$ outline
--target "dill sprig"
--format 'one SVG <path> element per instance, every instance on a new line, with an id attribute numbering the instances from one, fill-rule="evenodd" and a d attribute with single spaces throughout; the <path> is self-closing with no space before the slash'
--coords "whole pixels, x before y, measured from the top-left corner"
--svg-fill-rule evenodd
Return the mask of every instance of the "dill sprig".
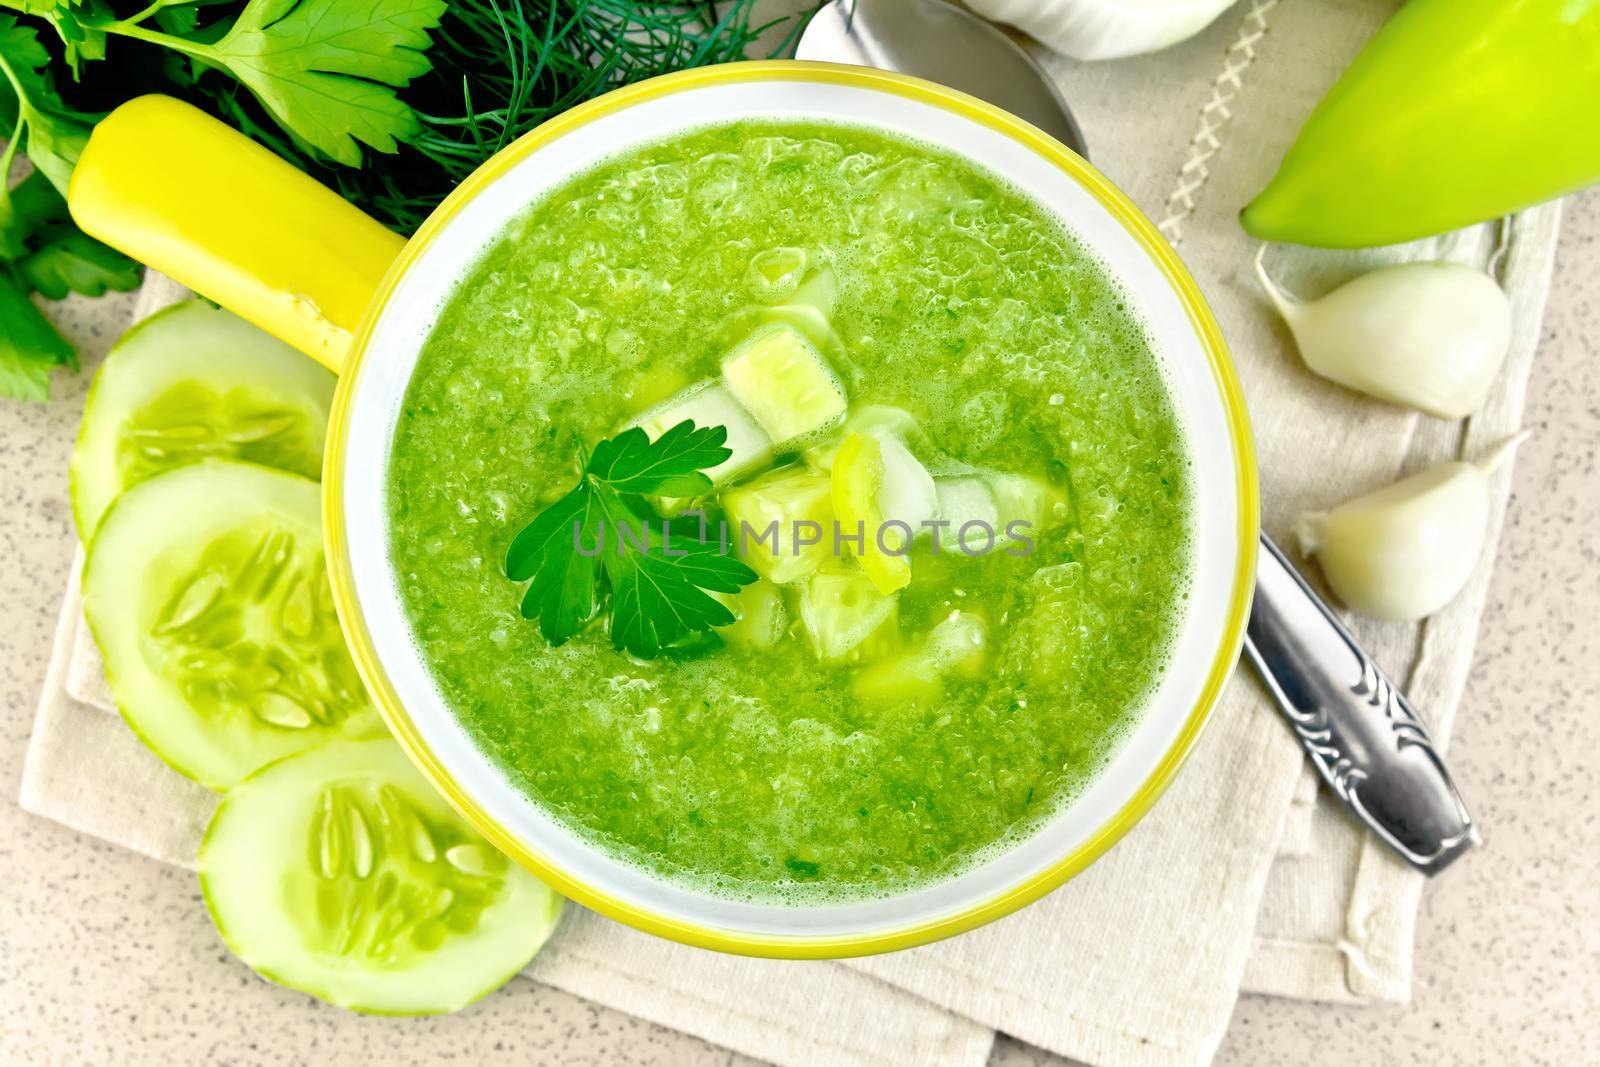
<path id="1" fill-rule="evenodd" d="M 359 170 L 331 165 L 292 141 L 260 116 L 256 103 L 233 82 L 201 78 L 198 85 L 224 117 L 397 230 L 411 233 L 458 182 L 500 149 L 549 118 L 619 86 L 674 71 L 747 58 L 759 41 L 779 37 L 760 54 L 789 55 L 805 18 L 758 22 L 753 10 L 758 0 L 729 0 L 725 3 L 667 3 L 656 0 L 452 0 L 427 53 L 433 68 L 400 93 L 421 119 L 422 131 L 393 156 L 371 154 Z"/>

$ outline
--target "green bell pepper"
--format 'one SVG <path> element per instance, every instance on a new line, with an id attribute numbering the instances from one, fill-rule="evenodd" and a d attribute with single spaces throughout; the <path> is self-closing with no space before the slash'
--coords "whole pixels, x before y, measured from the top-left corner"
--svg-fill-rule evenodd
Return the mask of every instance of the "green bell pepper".
<path id="1" fill-rule="evenodd" d="M 1261 239 L 1328 247 L 1369 247 L 1434 235 L 1492 218 L 1580 188 L 1600 178 L 1600 0 L 1409 0 L 1373 38 L 1314 111 L 1269 185 L 1240 213 L 1243 229 Z"/>

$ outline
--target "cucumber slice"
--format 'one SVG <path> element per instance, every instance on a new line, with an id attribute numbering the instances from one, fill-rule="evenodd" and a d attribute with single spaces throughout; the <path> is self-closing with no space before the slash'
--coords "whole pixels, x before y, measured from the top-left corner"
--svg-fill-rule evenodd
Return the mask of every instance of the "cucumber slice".
<path id="1" fill-rule="evenodd" d="M 420 1016 L 455 1011 L 501 986 L 525 966 L 546 942 L 561 915 L 563 899 L 508 860 L 471 829 L 421 777 L 394 741 L 339 741 L 271 764 L 229 791 L 213 814 L 199 850 L 200 883 L 209 914 L 229 949 L 259 975 L 355 1012 Z"/>
<path id="2" fill-rule="evenodd" d="M 193 299 L 170 307 L 135 326 L 111 349 L 91 388 L 71 464 L 71 499 L 80 539 L 88 544 L 106 508 L 122 491 L 163 471 L 204 458 L 235 458 L 319 479 L 335 376 L 307 357 L 235 316 Z"/>
<path id="3" fill-rule="evenodd" d="M 722 374 L 729 391 L 766 431 L 778 449 L 796 445 L 837 425 L 843 418 L 847 407 L 843 387 L 813 343 L 791 325 L 780 323 L 761 330 L 741 344 L 723 361 Z"/>
<path id="4" fill-rule="evenodd" d="M 825 572 L 816 574 L 803 584 L 800 594 L 800 618 L 816 654 L 821 660 L 858 662 L 886 650 L 898 634 L 898 594 L 882 594 L 871 579 L 861 572 Z"/>
<path id="5" fill-rule="evenodd" d="M 747 271 L 748 279 L 755 296 L 767 302 L 777 302 L 793 295 L 805 271 L 809 257 L 803 248 L 788 246 L 777 246 L 758 253 L 751 259 Z"/>
<path id="6" fill-rule="evenodd" d="M 652 440 L 687 419 L 699 427 L 724 426 L 727 432 L 726 446 L 733 452 L 729 459 L 705 471 L 715 485 L 723 485 L 769 463 L 772 453 L 771 440 L 763 429 L 723 386 L 715 382 L 707 382 L 678 394 L 635 420 L 634 425 L 641 427 Z"/>
<path id="7" fill-rule="evenodd" d="M 721 500 L 730 525 L 730 539 L 750 566 L 769 580 L 780 584 L 798 581 L 815 572 L 832 554 L 833 494 L 830 479 L 798 465 L 774 471 L 748 484 L 727 491 Z M 814 539 L 816 543 L 800 546 L 799 541 Z M 814 523 L 814 527 L 796 528 L 801 523 Z"/>
<path id="8" fill-rule="evenodd" d="M 84 610 L 104 657 L 108 683 L 127 722 L 171 767 L 211 788 L 227 788 L 267 762 L 344 736 L 382 736 L 384 728 L 355 671 L 335 615 L 323 552 L 318 484 L 299 476 L 235 461 L 206 460 L 153 477 L 122 494 L 109 509 L 91 546 L 83 578 Z"/>

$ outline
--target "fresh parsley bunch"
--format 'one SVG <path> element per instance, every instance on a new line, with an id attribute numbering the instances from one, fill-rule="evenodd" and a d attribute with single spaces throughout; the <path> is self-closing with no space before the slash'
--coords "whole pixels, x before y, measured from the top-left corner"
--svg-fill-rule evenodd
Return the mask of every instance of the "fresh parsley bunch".
<path id="1" fill-rule="evenodd" d="M 42 17 L 56 29 L 75 77 L 85 77 L 85 64 L 105 59 L 114 39 L 143 43 L 161 51 L 144 53 L 156 61 L 178 59 L 164 65 L 164 76 L 175 90 L 190 86 L 212 71 L 248 91 L 287 137 L 302 150 L 353 168 L 363 163 L 362 145 L 390 153 L 419 130 L 417 115 L 395 93 L 428 68 L 429 31 L 438 25 L 447 0 L 249 0 L 241 6 L 221 0 L 154 0 L 137 12 L 120 18 L 108 0 L 0 0 L 0 5 Z"/>
<path id="2" fill-rule="evenodd" d="M 168 92 L 208 109 L 402 233 L 410 233 L 458 182 L 503 146 L 552 116 L 620 85 L 676 70 L 739 59 L 771 25 L 753 23 L 751 0 L 381 0 L 0 0 L 0 44 L 0 187 L 8 182 L 15 157 L 25 154 L 59 195 L 46 198 L 41 187 L 0 190 L 0 394 L 43 399 L 51 367 L 76 362 L 70 347 L 33 306 L 30 292 L 53 299 L 69 291 L 90 294 L 137 285 L 137 266 L 73 228 L 60 200 L 90 129 L 103 112 L 142 92 Z M 787 53 L 804 20 L 796 19 L 769 52 Z"/>
<path id="3" fill-rule="evenodd" d="M 60 39 L 65 65 L 80 78 L 85 64 L 105 59 L 111 38 L 150 44 L 185 62 L 165 65 L 165 77 L 176 88 L 190 85 L 208 70 L 222 72 L 247 89 L 299 150 L 351 167 L 361 164 L 363 145 L 388 153 L 420 129 L 416 115 L 394 92 L 429 67 L 423 54 L 446 0 L 251 0 L 202 26 L 202 7 L 225 7 L 202 0 L 157 0 L 128 17 L 119 17 L 105 0 L 0 0 L 0 4 L 48 22 Z M 33 28 L 0 14 L 0 134 L 8 138 L 0 160 L 0 282 L 0 393 L 17 398 L 46 399 L 50 368 L 76 364 L 75 352 L 31 303 L 31 292 L 56 300 L 71 292 L 93 296 L 138 285 L 137 264 L 76 230 L 63 202 L 72 170 L 99 115 L 64 104 L 48 69 L 52 59 Z M 14 189 L 5 188 L 19 152 L 31 161 L 35 173 Z"/>
<path id="4" fill-rule="evenodd" d="M 513 581 L 530 581 L 522 602 L 522 616 L 539 621 L 541 632 L 553 647 L 563 644 L 610 603 L 610 635 L 614 646 L 641 658 L 652 658 L 689 635 L 735 622 L 731 610 L 710 593 L 731 594 L 757 579 L 756 573 L 706 534 L 703 521 L 659 519 L 646 496 L 696 497 L 713 486 L 705 471 L 730 458 L 724 426 L 699 428 L 684 420 L 652 442 L 641 428 L 632 428 L 599 443 L 588 458 L 578 485 L 543 511 L 515 537 L 507 553 L 506 572 Z"/>

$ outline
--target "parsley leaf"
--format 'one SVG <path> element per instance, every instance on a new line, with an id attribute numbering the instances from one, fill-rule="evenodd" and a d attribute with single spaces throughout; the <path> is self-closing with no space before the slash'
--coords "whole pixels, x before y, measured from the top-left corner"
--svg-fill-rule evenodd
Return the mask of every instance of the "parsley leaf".
<path id="1" fill-rule="evenodd" d="M 17 260 L 26 255 L 37 233 L 50 224 L 67 220 L 69 216 L 65 201 L 41 171 L 35 170 L 8 191 L 0 189 L 0 259 Z"/>
<path id="2" fill-rule="evenodd" d="M 627 552 L 605 552 L 601 558 L 612 589 L 611 635 L 615 646 L 649 659 L 690 634 L 733 623 L 734 618 L 728 607 L 705 592 L 734 593 L 757 577 L 754 572 L 716 543 L 701 541 L 697 522 L 655 520 L 641 526 L 635 518 L 635 526 L 649 539 L 646 551 L 639 551 L 630 540 Z"/>
<path id="3" fill-rule="evenodd" d="M 76 366 L 76 356 L 71 346 L 54 328 L 5 270 L 0 267 L 0 394 L 19 399 L 43 401 L 48 398 L 49 376 L 51 368 L 60 365 Z"/>
<path id="4" fill-rule="evenodd" d="M 441 0 L 251 0 L 223 36 L 213 43 L 141 29 L 136 36 L 184 53 L 211 67 L 227 71 L 250 90 L 277 122 L 298 141 L 345 165 L 360 166 L 363 144 L 390 154 L 421 129 L 412 108 L 398 99 L 395 90 L 431 68 L 424 52 L 430 44 L 429 30 L 437 26 L 448 5 Z"/>
<path id="5" fill-rule="evenodd" d="M 47 72 L 49 57 L 34 31 L 7 15 L 0 15 L 0 137 L 6 138 L 0 149 L 0 395 L 38 401 L 47 399 L 51 369 L 57 366 L 76 366 L 76 353 L 29 298 L 34 288 L 53 299 L 75 290 L 98 296 L 108 288 L 129 289 L 138 283 L 138 268 L 132 261 L 80 233 L 70 222 L 63 197 L 73 166 L 87 139 L 89 127 L 86 118 L 68 110 L 56 94 Z M 35 169 L 13 189 L 5 181 L 19 153 L 25 153 Z"/>
<path id="6" fill-rule="evenodd" d="M 138 286 L 142 273 L 139 265 L 127 256 L 88 236 L 69 223 L 58 223 L 44 230 L 39 239 L 39 247 L 20 261 L 19 268 L 24 279 L 46 299 L 59 300 L 71 293 L 92 297 L 102 296 L 107 290 L 128 291 Z"/>
<path id="7" fill-rule="evenodd" d="M 651 442 L 642 429 L 632 428 L 599 443 L 586 461 L 578 486 L 537 515 L 513 540 L 506 557 L 506 573 L 514 581 L 529 581 L 521 606 L 523 617 L 539 621 L 541 633 L 554 647 L 563 644 L 604 608 L 609 595 L 612 645 L 642 658 L 652 658 L 690 634 L 733 623 L 733 613 L 710 593 L 733 593 L 757 579 L 755 572 L 710 539 L 697 520 L 657 518 L 645 495 L 696 496 L 711 489 L 711 479 L 702 472 L 728 459 L 725 427 L 698 428 L 686 420 Z"/>
<path id="8" fill-rule="evenodd" d="M 539 621 L 542 635 L 554 646 L 560 646 L 597 612 L 601 592 L 594 559 L 585 556 L 600 543 L 594 487 L 585 477 L 573 491 L 542 512 L 516 536 L 507 554 L 507 575 L 514 581 L 532 580 L 521 601 L 522 616 Z M 585 548 L 581 554 L 574 544 L 580 540 Z"/>
<path id="9" fill-rule="evenodd" d="M 654 494 L 671 497 L 697 496 L 709 490 L 713 482 L 702 471 L 726 460 L 732 453 L 725 447 L 726 429 L 721 427 L 697 429 L 687 420 L 674 426 L 652 443 L 643 431 L 636 428 L 603 441 L 596 447 L 588 465 L 589 472 L 619 492 L 645 495 Z"/>
<path id="10" fill-rule="evenodd" d="M 83 61 L 105 59 L 106 33 L 95 24 L 111 19 L 108 7 L 103 0 L 21 0 L 17 5 L 23 13 L 41 17 L 51 24 L 64 45 L 65 57 L 76 79 L 80 73 Z"/>
<path id="11" fill-rule="evenodd" d="M 76 353 L 29 298 L 33 289 L 54 300 L 76 291 L 98 297 L 108 288 L 128 290 L 139 284 L 139 269 L 133 261 L 81 233 L 70 221 L 63 197 L 77 158 L 88 139 L 89 118 L 69 110 L 56 94 L 47 72 L 49 57 L 35 32 L 8 15 L 0 15 L 0 136 L 6 139 L 0 154 L 0 396 L 39 401 L 47 399 L 51 369 L 60 365 L 76 367 Z M 19 152 L 25 154 L 35 169 L 13 189 L 4 180 Z"/>
<path id="12" fill-rule="evenodd" d="M 68 62 L 76 73 L 83 60 L 104 58 L 107 34 L 143 41 L 187 59 L 190 67 L 166 65 L 167 75 L 177 85 L 189 86 L 202 69 L 224 72 L 243 84 L 300 149 L 354 168 L 362 163 L 362 145 L 390 154 L 420 132 L 420 119 L 395 93 L 432 67 L 424 54 L 431 42 L 429 31 L 437 27 L 448 6 L 447 0 L 249 0 L 235 18 L 203 22 L 199 10 L 219 0 L 157 0 L 139 13 L 119 20 L 104 0 L 7 0 L 8 4 L 49 20 L 65 43 Z M 43 65 L 43 49 L 36 54 L 31 70 Z"/>
<path id="13" fill-rule="evenodd" d="M 0 134 L 10 138 L 4 152 L 0 154 L 0 176 L 7 174 L 14 154 L 21 148 L 37 170 L 41 171 L 64 197 L 73 168 L 88 138 L 90 127 L 87 117 L 71 111 L 59 100 L 45 70 L 50 58 L 32 29 L 22 26 L 10 15 L 0 15 Z"/>

